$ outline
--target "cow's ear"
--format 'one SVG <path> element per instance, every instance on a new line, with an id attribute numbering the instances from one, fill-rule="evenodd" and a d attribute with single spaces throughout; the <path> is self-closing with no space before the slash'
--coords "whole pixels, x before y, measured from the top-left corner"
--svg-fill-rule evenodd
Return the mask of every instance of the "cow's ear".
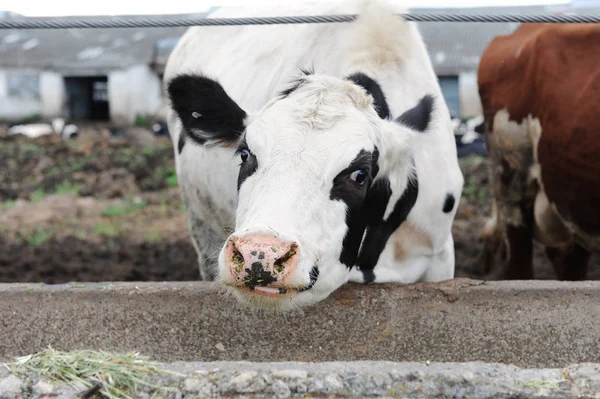
<path id="1" fill-rule="evenodd" d="M 409 109 L 405 110 L 401 115 L 394 119 L 386 122 L 385 126 L 389 127 L 390 130 L 380 138 L 381 142 L 380 147 L 382 151 L 380 165 L 383 176 L 396 169 L 408 167 L 411 158 L 418 145 L 418 138 L 431 127 L 432 114 L 434 110 L 434 98 L 431 94 L 426 94 L 418 100 L 416 104 Z"/>
<path id="2" fill-rule="evenodd" d="M 425 132 L 429 126 L 431 121 L 434 103 L 434 99 L 432 95 L 426 93 L 413 108 L 406 110 L 403 114 L 396 118 L 396 122 L 418 132 Z"/>
<path id="3" fill-rule="evenodd" d="M 247 114 L 225 91 L 217 81 L 202 75 L 188 74 L 180 74 L 172 79 L 168 84 L 167 90 L 171 106 L 180 119 L 187 135 L 200 145 L 209 144 L 228 146 L 237 141 L 244 131 Z"/>

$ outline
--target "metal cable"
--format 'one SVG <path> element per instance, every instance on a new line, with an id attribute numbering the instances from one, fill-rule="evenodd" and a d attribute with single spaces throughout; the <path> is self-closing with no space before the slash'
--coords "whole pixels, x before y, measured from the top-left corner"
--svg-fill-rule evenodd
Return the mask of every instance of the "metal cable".
<path id="1" fill-rule="evenodd" d="M 88 18 L 68 18 L 60 17 L 56 18 L 34 17 L 0 20 L 0 29 L 57 29 L 80 28 L 128 28 L 151 27 L 227 26 L 314 23 L 349 22 L 355 19 L 357 15 L 324 15 L 304 16 L 237 18 L 209 18 L 192 14 L 171 16 L 140 16 L 130 17 L 124 16 Z M 534 15 L 512 14 L 452 14 L 430 13 L 397 14 L 409 21 L 422 22 L 482 22 L 499 23 L 512 22 L 521 23 L 525 22 L 548 23 L 600 23 L 600 15 L 560 15 L 544 14 Z"/>

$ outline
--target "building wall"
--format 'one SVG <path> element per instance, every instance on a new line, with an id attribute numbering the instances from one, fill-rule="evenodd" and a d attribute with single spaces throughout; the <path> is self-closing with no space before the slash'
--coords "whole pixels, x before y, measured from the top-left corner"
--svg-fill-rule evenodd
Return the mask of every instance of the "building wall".
<path id="1" fill-rule="evenodd" d="M 53 72 L 43 72 L 28 70 L 0 70 L 0 119 L 12 122 L 35 116 L 39 116 L 45 119 L 49 119 L 64 115 L 65 96 L 64 85 L 61 75 Z"/>
<path id="2" fill-rule="evenodd" d="M 459 85 L 458 92 L 459 92 L 460 110 L 461 117 L 466 118 L 477 116 L 482 114 L 481 102 L 479 95 L 477 79 L 477 71 L 465 71 L 460 73 L 458 81 Z"/>
<path id="3" fill-rule="evenodd" d="M 42 110 L 42 106 L 40 101 L 39 94 L 25 89 L 19 90 L 17 77 L 24 74 L 18 71 L 8 70 L 0 70 L 0 119 L 7 121 L 16 121 L 28 117 L 41 114 Z"/>
<path id="4" fill-rule="evenodd" d="M 128 126 L 134 123 L 137 116 L 142 116 L 144 117 L 153 116 L 159 111 L 161 104 L 161 83 L 159 78 L 147 65 L 138 65 L 122 71 L 117 71 L 111 72 L 108 76 L 108 95 L 111 121 L 118 125 L 124 126 Z"/>
<path id="5" fill-rule="evenodd" d="M 46 71 L 41 73 L 39 81 L 40 89 L 41 115 L 46 119 L 51 119 L 57 117 L 62 117 L 65 115 L 66 101 L 66 88 L 63 76 L 55 72 L 50 72 Z"/>

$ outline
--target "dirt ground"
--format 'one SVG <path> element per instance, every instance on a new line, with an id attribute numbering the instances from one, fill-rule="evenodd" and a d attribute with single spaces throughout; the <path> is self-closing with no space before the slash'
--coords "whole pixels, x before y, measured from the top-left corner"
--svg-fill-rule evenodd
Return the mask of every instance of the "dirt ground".
<path id="1" fill-rule="evenodd" d="M 65 141 L 53 135 L 34 139 L 0 137 L 0 282 L 42 282 L 46 283 L 120 281 L 171 281 L 194 280 L 199 278 L 195 252 L 190 240 L 174 170 L 172 145 L 168 138 L 156 138 L 143 129 L 130 130 L 130 137 L 111 137 L 107 130 L 86 128 L 78 139 Z M 454 226 L 457 276 L 493 279 L 500 278 L 496 272 L 483 277 L 474 272 L 481 245 L 479 234 L 490 206 L 485 158 L 473 156 L 460 161 L 467 181 Z M 540 248 L 536 246 L 535 262 L 536 278 L 555 279 L 554 273 Z M 591 279 L 600 279 L 600 262 L 597 256 L 593 259 Z"/>

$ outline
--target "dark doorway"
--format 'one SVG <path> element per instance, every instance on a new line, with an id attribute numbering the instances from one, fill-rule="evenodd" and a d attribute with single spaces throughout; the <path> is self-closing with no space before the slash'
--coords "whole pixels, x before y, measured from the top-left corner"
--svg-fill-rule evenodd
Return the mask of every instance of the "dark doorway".
<path id="1" fill-rule="evenodd" d="M 443 95 L 451 114 L 459 117 L 461 116 L 460 109 L 459 81 L 458 76 L 441 76 L 438 77 L 441 88 Z"/>
<path id="2" fill-rule="evenodd" d="M 107 84 L 107 76 L 88 76 L 86 77 L 65 77 L 65 82 L 69 114 L 69 118 L 73 120 L 84 120 L 107 121 L 110 119 Z"/>

